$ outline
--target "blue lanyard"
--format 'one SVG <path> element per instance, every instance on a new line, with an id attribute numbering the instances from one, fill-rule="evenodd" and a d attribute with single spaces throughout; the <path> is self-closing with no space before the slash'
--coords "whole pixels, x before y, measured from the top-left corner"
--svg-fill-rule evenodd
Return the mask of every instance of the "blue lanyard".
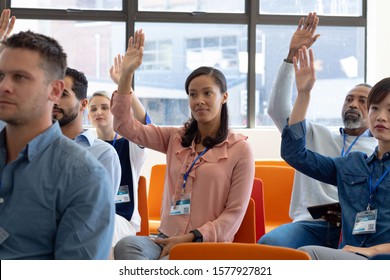
<path id="1" fill-rule="evenodd" d="M 388 167 L 382 175 L 373 186 L 372 179 L 372 175 L 374 172 L 374 162 L 373 165 L 372 171 L 369 178 L 369 189 L 370 193 L 369 204 L 367 209 L 369 210 L 370 204 L 372 203 L 372 199 L 373 195 L 376 190 L 378 186 L 388 174 L 390 170 L 390 167 Z"/>
<path id="2" fill-rule="evenodd" d="M 186 182 L 190 172 L 191 172 L 192 169 L 195 164 L 199 158 L 207 152 L 208 148 L 207 146 L 195 159 L 192 163 L 189 169 L 184 175 L 183 183 L 182 188 L 184 193 L 184 191 L 186 186 Z"/>
<path id="3" fill-rule="evenodd" d="M 347 155 L 350 151 L 351 149 L 362 134 L 361 134 L 355 138 L 355 139 L 351 144 L 345 153 L 344 154 L 346 139 L 346 135 L 344 131 L 343 136 L 343 147 L 341 152 L 341 156 L 343 156 Z"/>
<path id="4" fill-rule="evenodd" d="M 115 133 L 115 135 L 113 141 L 112 146 L 115 147 L 115 145 L 117 138 L 118 133 Z"/>

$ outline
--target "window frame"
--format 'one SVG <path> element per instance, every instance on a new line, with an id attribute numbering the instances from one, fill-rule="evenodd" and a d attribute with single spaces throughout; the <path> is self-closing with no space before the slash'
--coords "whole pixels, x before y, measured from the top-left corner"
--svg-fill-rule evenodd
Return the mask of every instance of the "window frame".
<path id="1" fill-rule="evenodd" d="M 264 15 L 259 13 L 260 0 L 245 0 L 245 13 L 214 13 L 194 12 L 190 13 L 182 12 L 154 12 L 138 11 L 138 0 L 122 0 L 123 10 L 119 11 L 83 10 L 70 9 L 66 10 L 54 9 L 40 9 L 12 8 L 12 14 L 21 19 L 70 20 L 113 21 L 124 21 L 126 24 L 126 36 L 125 41 L 127 46 L 127 40 L 134 32 L 135 24 L 144 22 L 179 23 L 240 24 L 246 25 L 248 29 L 248 37 L 247 48 L 248 52 L 247 97 L 247 128 L 255 128 L 256 108 L 256 81 L 255 77 L 256 35 L 256 27 L 258 24 L 265 25 L 288 25 L 295 26 L 301 17 L 307 15 Z M 321 16 L 321 26 L 363 27 L 367 35 L 367 0 L 362 0 L 362 16 Z M 367 81 L 367 37 L 365 35 L 364 46 L 364 81 Z M 0 10 L 11 8 L 11 0 L 0 1 Z"/>

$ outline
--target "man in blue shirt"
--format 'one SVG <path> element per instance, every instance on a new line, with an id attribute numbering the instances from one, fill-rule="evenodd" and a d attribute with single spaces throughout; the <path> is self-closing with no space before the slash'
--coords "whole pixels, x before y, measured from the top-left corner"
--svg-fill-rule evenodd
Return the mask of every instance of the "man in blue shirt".
<path id="1" fill-rule="evenodd" d="M 62 135 L 58 122 L 52 122 L 53 105 L 60 98 L 64 88 L 64 77 L 66 66 L 66 55 L 57 41 L 47 36 L 28 31 L 16 34 L 3 41 L 0 51 L 0 119 L 7 124 L 0 132 L 0 259 L 107 259 L 113 234 L 114 214 L 114 205 L 107 171 L 91 154 L 77 144 Z"/>
<path id="2" fill-rule="evenodd" d="M 64 84 L 64 90 L 60 99 L 55 104 L 53 110 L 53 118 L 58 120 L 63 134 L 69 138 L 74 140 L 83 147 L 93 154 L 108 171 L 112 189 L 112 197 L 114 201 L 120 185 L 121 173 L 121 167 L 118 154 L 112 146 L 104 141 L 97 138 L 96 134 L 89 130 L 83 129 L 83 119 L 84 113 L 88 106 L 87 92 L 88 86 L 88 82 L 86 76 L 78 70 L 67 67 L 65 74 Z"/>

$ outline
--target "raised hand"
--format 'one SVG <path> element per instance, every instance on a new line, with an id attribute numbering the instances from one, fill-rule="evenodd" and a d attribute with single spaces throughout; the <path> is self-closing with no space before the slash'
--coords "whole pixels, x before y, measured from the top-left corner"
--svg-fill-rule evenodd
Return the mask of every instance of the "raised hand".
<path id="1" fill-rule="evenodd" d="M 122 61 L 122 73 L 131 74 L 133 74 L 138 67 L 142 64 L 143 54 L 144 48 L 145 36 L 142 30 L 137 30 L 134 35 L 134 37 L 130 37 L 128 43 L 128 47 Z"/>
<path id="2" fill-rule="evenodd" d="M 298 50 L 298 58 L 294 55 L 293 62 L 295 71 L 296 83 L 298 94 L 310 94 L 316 80 L 316 76 L 314 64 L 314 54 L 312 49 L 309 49 L 309 58 L 307 54 L 307 49 L 305 46 Z"/>
<path id="3" fill-rule="evenodd" d="M 119 83 L 119 80 L 122 72 L 122 62 L 123 58 L 119 53 L 114 59 L 114 64 L 111 66 L 110 71 L 110 76 L 113 81 L 117 84 Z"/>
<path id="4" fill-rule="evenodd" d="M 299 22 L 298 26 L 291 39 L 290 44 L 290 48 L 289 53 L 287 59 L 291 61 L 294 56 L 297 56 L 298 50 L 304 46 L 309 49 L 313 44 L 320 36 L 320 34 L 315 34 L 316 29 L 319 22 L 319 18 L 315 12 L 313 13 L 309 13 L 306 19 L 302 17 Z"/>
<path id="5" fill-rule="evenodd" d="M 15 16 L 12 16 L 10 19 L 11 11 L 10 9 L 4 9 L 2 12 L 0 19 L 0 40 L 3 40 L 7 38 L 12 31 L 16 20 Z"/>

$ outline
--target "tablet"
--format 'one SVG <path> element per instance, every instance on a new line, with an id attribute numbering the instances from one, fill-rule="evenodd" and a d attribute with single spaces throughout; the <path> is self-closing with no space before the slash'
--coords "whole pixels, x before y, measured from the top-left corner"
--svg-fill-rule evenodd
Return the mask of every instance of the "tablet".
<path id="1" fill-rule="evenodd" d="M 336 203 L 325 204 L 312 206 L 308 207 L 307 208 L 313 219 L 318 219 L 322 218 L 323 219 L 328 220 L 328 217 L 332 217 L 331 219 L 332 221 L 336 220 L 340 220 L 341 222 L 341 209 L 340 205 L 337 201 Z"/>

